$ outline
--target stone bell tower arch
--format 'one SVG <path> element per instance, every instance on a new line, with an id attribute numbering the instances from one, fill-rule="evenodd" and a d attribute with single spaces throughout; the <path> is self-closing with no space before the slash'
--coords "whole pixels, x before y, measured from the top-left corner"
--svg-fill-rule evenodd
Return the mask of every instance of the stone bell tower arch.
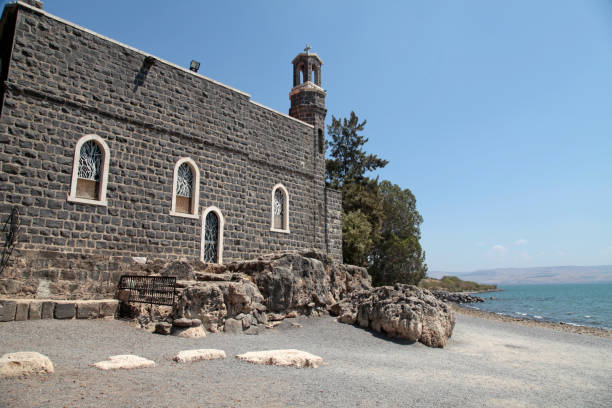
<path id="1" fill-rule="evenodd" d="M 315 126 L 316 151 L 320 154 L 324 154 L 324 139 L 325 119 L 327 110 L 325 106 L 326 91 L 321 86 L 322 75 L 321 74 L 321 69 L 323 62 L 319 56 L 315 53 L 310 52 L 311 48 L 307 45 L 303 52 L 297 55 L 292 61 L 293 67 L 293 87 L 289 95 L 291 103 L 289 113 L 289 115 Z"/>

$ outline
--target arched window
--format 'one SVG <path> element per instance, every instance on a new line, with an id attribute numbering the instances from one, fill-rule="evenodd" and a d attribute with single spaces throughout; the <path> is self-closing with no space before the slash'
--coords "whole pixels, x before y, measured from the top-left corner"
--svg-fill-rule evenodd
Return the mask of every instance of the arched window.
<path id="1" fill-rule="evenodd" d="M 285 187 L 281 184 L 276 184 L 272 190 L 272 208 L 271 231 L 289 233 L 289 202 L 288 193 Z"/>
<path id="2" fill-rule="evenodd" d="M 191 213 L 193 206 L 193 172 L 187 163 L 182 163 L 178 169 L 176 183 L 176 206 L 175 211 L 183 213 Z"/>
<path id="3" fill-rule="evenodd" d="M 76 143 L 73 161 L 73 166 L 70 192 L 67 199 L 72 202 L 107 206 L 106 196 L 110 155 L 108 146 L 102 138 L 93 134 L 82 136 Z"/>
<path id="4" fill-rule="evenodd" d="M 199 171 L 197 166 L 193 160 L 189 158 L 182 158 L 176 162 L 174 170 L 173 187 L 171 215 L 193 218 L 198 218 L 199 190 Z"/>
<path id="5" fill-rule="evenodd" d="M 223 258 L 223 240 L 224 218 L 221 212 L 218 208 L 213 206 L 214 207 L 209 207 L 203 212 L 202 217 L 201 250 L 200 258 L 202 262 L 211 263 L 222 264 Z"/>

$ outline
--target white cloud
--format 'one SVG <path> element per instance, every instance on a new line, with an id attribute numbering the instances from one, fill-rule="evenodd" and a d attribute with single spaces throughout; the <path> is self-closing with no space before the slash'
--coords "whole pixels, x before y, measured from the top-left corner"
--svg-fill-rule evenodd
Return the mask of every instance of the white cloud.
<path id="1" fill-rule="evenodd" d="M 519 246 L 527 244 L 529 242 L 526 239 L 522 238 L 519 239 L 515 241 L 515 245 Z"/>
<path id="2" fill-rule="evenodd" d="M 503 245 L 497 244 L 493 246 L 492 249 L 495 253 L 502 254 L 507 252 L 507 247 L 506 249 Z"/>
<path id="3" fill-rule="evenodd" d="M 558 250 L 557 253 L 557 255 L 561 256 L 565 256 L 566 254 L 566 252 L 562 250 Z"/>

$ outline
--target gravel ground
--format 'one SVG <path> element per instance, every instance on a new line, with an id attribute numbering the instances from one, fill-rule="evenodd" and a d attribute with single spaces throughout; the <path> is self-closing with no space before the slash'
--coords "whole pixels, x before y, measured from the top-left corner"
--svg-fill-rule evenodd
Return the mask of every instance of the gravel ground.
<path id="1" fill-rule="evenodd" d="M 152 334 L 132 327 L 124 321 L 49 320 L 0 323 L 0 354 L 18 351 L 38 351 L 50 357 L 55 366 L 55 374 L 0 381 L 0 407 L 276 407 L 297 406 L 354 407 L 391 406 L 416 407 L 610 407 L 612 400 L 612 339 L 562 332 L 544 328 L 459 315 L 453 337 L 445 349 L 431 349 L 422 345 L 388 340 L 374 333 L 351 326 L 337 323 L 332 318 L 290 319 L 304 324 L 302 328 L 290 327 L 288 320 L 279 328 L 266 331 L 258 336 L 211 334 L 202 339 L 187 339 Z M 294 347 L 325 358 L 325 365 L 316 370 L 254 365 L 236 360 L 234 356 L 243 352 Z M 156 361 L 157 367 L 137 370 L 104 372 L 90 366 L 115 354 L 135 354 Z M 178 351 L 195 348 L 218 348 L 226 351 L 228 359 L 179 364 L 170 360 Z"/>

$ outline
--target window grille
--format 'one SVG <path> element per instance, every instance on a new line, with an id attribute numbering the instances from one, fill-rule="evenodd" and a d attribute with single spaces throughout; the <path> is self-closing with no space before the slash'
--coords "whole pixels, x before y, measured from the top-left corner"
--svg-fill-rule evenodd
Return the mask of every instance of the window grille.
<path id="1" fill-rule="evenodd" d="M 192 198 L 193 182 L 193 173 L 190 166 L 186 163 L 184 163 L 179 166 L 177 178 L 176 194 L 179 196 Z"/>
<path id="2" fill-rule="evenodd" d="M 217 214 L 211 211 L 206 215 L 205 222 L 204 253 L 202 261 L 209 263 L 218 263 L 218 255 L 219 233 L 219 220 Z"/>
<path id="3" fill-rule="evenodd" d="M 101 149 L 95 141 L 89 140 L 83 144 L 80 151 L 78 173 L 79 178 L 90 180 L 99 181 L 101 172 L 101 164 L 103 155 Z"/>
<path id="4" fill-rule="evenodd" d="M 274 223 L 274 228 L 279 229 L 284 229 L 285 202 L 284 195 L 281 189 L 277 188 L 274 193 L 273 209 Z"/>
<path id="5" fill-rule="evenodd" d="M 0 277 L 2 272 L 9 262 L 10 257 L 16 244 L 19 233 L 20 225 L 20 220 L 18 207 L 14 206 L 2 229 L 2 234 L 4 237 L 4 244 L 2 248 L 2 252 L 0 262 Z"/>

